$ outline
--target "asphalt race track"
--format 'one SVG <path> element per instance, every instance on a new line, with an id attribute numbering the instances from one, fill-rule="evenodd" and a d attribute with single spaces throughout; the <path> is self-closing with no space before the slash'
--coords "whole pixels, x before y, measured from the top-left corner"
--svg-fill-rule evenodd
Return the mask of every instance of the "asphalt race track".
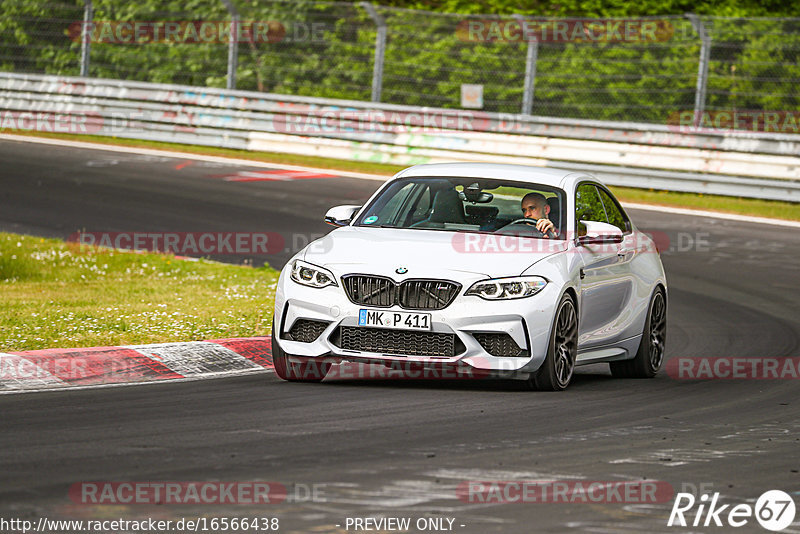
<path id="1" fill-rule="evenodd" d="M 607 481 L 644 479 L 669 483 L 675 491 L 720 493 L 723 503 L 751 503 L 766 490 L 779 489 L 800 496 L 800 380 L 679 380 L 662 373 L 652 380 L 614 380 L 604 364 L 581 368 L 569 390 L 559 394 L 527 392 L 513 382 L 387 381 L 342 381 L 312 385 L 283 383 L 272 373 L 205 381 L 0 396 L 0 515 L 28 518 L 279 517 L 281 532 L 346 532 L 346 518 L 367 517 L 454 518 L 452 531 L 468 533 L 515 532 L 723 532 L 727 529 L 667 527 L 673 500 L 652 504 L 590 503 L 488 503 L 459 501 L 456 490 L 464 481 L 565 480 Z M 216 258 L 237 263 L 247 259 L 279 266 L 310 237 L 329 230 L 320 220 L 329 205 L 364 202 L 379 182 L 350 178 L 316 178 L 236 182 L 219 177 L 261 170 L 176 159 L 1 141 L 0 230 L 65 238 L 77 231 L 268 231 L 283 234 L 287 247 L 267 256 L 227 255 Z M 667 233 L 672 249 L 662 254 L 669 282 L 668 357 L 800 357 L 800 234 L 796 229 L 672 214 L 665 212 L 630 211 L 639 228 Z M 274 481 L 285 485 L 293 498 L 272 505 L 76 505 L 67 497 L 70 485 L 83 481 Z M 738 532 L 766 532 L 753 520 Z M 799 521 L 783 532 L 800 532 Z"/>

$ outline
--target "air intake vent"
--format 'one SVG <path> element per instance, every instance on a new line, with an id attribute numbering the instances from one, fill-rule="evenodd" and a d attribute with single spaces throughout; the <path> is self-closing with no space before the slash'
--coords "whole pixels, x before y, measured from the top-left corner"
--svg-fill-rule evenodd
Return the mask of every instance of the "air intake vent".
<path id="1" fill-rule="evenodd" d="M 374 328 L 348 327 L 342 326 L 339 330 L 338 343 L 342 349 L 348 350 L 401 355 L 444 357 L 452 357 L 466 350 L 455 334 L 426 332 Z"/>
<path id="2" fill-rule="evenodd" d="M 285 334 L 285 339 L 299 342 L 310 343 L 316 340 L 330 323 L 327 322 L 303 319 L 296 320 L 287 334 Z"/>
<path id="3" fill-rule="evenodd" d="M 501 357 L 528 357 L 528 351 L 521 349 L 509 334 L 505 333 L 476 333 L 472 335 L 484 349 L 485 351 L 494 356 Z"/>

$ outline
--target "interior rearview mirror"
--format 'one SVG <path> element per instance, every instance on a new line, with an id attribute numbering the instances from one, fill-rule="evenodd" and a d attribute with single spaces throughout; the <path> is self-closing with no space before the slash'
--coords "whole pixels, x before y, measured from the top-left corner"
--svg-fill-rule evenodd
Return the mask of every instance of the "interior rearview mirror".
<path id="1" fill-rule="evenodd" d="M 459 197 L 460 195 L 462 201 L 465 200 L 474 203 L 488 203 L 492 201 L 494 196 L 492 193 L 482 191 L 480 184 L 476 183 L 473 183 L 460 192 Z"/>

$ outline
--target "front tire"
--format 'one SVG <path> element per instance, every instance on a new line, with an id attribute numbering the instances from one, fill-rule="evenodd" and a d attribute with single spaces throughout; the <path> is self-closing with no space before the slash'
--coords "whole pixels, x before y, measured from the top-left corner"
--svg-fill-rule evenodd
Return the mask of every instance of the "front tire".
<path id="1" fill-rule="evenodd" d="M 330 368 L 331 364 L 318 361 L 313 358 L 308 358 L 299 363 L 289 361 L 289 355 L 279 345 L 276 340 L 274 325 L 273 325 L 271 341 L 272 359 L 275 372 L 278 377 L 286 381 L 299 382 L 321 382 L 325 377 Z"/>
<path id="2" fill-rule="evenodd" d="M 633 359 L 609 363 L 612 376 L 620 378 L 651 378 L 655 376 L 663 363 L 666 337 L 666 299 L 662 289 L 658 288 L 652 298 L 648 309 L 648 313 L 639 348 L 636 355 Z"/>
<path id="3" fill-rule="evenodd" d="M 577 355 L 578 319 L 575 303 L 569 294 L 564 294 L 556 310 L 554 321 L 551 331 L 547 354 L 542 366 L 528 380 L 530 386 L 534 389 L 545 391 L 560 391 L 566 389 L 572 379 Z"/>

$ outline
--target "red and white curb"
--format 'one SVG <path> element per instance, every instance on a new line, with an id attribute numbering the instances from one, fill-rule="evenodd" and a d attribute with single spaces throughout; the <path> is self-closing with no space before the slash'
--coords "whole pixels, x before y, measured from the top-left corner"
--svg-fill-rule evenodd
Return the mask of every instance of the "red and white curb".
<path id="1" fill-rule="evenodd" d="M 257 372 L 265 372 L 272 369 L 271 340 L 269 336 L 263 337 L 221 339 L 205 341 L 75 349 L 51 349 L 6 353 L 0 353 L 0 394 L 48 389 L 93 387 L 153 382 L 167 380 L 215 378 L 228 375 Z"/>

